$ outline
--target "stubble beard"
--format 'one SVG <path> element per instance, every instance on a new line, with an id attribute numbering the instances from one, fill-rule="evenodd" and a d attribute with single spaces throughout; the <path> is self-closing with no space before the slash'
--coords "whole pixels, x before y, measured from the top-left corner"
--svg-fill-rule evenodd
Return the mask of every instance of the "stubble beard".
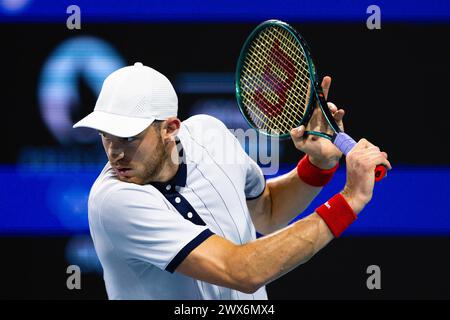
<path id="1" fill-rule="evenodd" d="M 144 165 L 144 171 L 142 177 L 138 183 L 144 185 L 158 180 L 159 176 L 166 165 L 168 165 L 170 160 L 170 154 L 167 149 L 168 145 L 160 139 L 158 139 L 158 144 L 155 149 L 155 153 L 151 157 Z"/>

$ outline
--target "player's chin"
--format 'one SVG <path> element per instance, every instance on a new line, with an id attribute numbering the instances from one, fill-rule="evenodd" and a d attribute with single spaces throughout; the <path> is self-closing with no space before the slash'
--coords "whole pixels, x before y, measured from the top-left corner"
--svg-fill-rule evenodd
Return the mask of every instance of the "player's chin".
<path id="1" fill-rule="evenodd" d="M 132 175 L 131 173 L 127 175 L 118 176 L 118 179 L 123 182 L 139 184 L 144 184 L 143 181 L 145 179 L 143 179 L 137 175 Z"/>

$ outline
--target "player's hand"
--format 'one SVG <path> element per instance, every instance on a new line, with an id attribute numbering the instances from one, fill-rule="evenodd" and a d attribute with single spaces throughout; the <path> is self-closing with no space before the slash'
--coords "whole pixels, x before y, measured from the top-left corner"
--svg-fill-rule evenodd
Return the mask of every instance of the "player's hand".
<path id="1" fill-rule="evenodd" d="M 381 152 L 379 148 L 365 139 L 361 139 L 356 145 L 348 154 L 346 158 L 347 174 L 346 184 L 342 193 L 344 197 L 353 209 L 356 214 L 360 212 L 368 202 L 372 199 L 372 195 L 375 181 L 374 171 L 377 165 L 381 164 L 386 166 L 390 171 L 391 165 L 387 159 L 388 157 L 387 153 Z"/>
<path id="2" fill-rule="evenodd" d="M 291 136 L 296 148 L 309 155 L 310 161 L 319 168 L 326 169 L 334 167 L 341 157 L 342 153 L 338 149 L 332 142 L 327 139 L 312 135 L 304 137 L 304 133 L 306 130 L 324 132 L 331 134 L 333 133 L 321 111 L 317 105 L 306 128 L 303 125 L 297 128 L 291 129 Z M 335 120 L 339 127 L 343 130 L 343 119 L 345 112 L 343 109 L 339 109 L 332 103 L 328 101 L 328 107 Z M 327 76 L 324 77 L 321 85 L 325 96 L 327 98 L 331 82 L 331 78 Z"/>

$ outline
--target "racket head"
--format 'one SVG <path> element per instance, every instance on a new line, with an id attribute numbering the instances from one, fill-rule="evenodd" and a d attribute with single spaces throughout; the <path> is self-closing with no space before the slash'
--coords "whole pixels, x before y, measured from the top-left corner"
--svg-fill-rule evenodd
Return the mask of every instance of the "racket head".
<path id="1" fill-rule="evenodd" d="M 235 75 L 235 87 L 237 100 L 240 111 L 249 125 L 265 135 L 277 137 L 281 139 L 290 138 L 290 130 L 303 124 L 307 123 L 315 106 L 315 90 L 314 85 L 317 81 L 317 73 L 306 42 L 297 31 L 288 24 L 278 20 L 268 20 L 257 26 L 247 38 L 241 50 Z"/>

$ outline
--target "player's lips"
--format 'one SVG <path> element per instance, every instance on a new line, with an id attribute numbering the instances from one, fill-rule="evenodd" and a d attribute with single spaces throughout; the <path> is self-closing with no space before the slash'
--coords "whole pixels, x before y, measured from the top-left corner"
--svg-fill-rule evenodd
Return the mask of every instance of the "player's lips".
<path id="1" fill-rule="evenodd" d="M 132 168 L 126 167 L 114 167 L 114 169 L 117 175 L 121 177 L 129 177 L 132 171 Z"/>

